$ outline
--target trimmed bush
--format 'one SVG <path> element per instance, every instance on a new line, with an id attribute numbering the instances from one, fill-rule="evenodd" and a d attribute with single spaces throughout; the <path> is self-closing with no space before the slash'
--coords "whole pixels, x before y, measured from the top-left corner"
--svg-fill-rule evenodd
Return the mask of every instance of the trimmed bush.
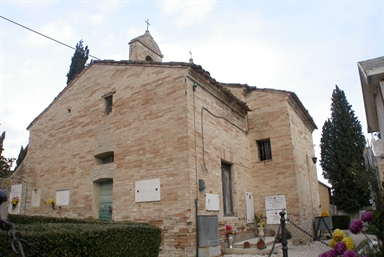
<path id="1" fill-rule="evenodd" d="M 95 220 L 81 220 L 62 218 L 59 219 L 48 217 L 35 216 L 28 220 L 28 216 L 16 215 L 8 218 L 16 225 L 17 231 L 21 233 L 26 241 L 35 245 L 41 254 L 46 254 L 50 256 L 86 257 L 91 256 L 105 257 L 116 256 L 158 257 L 161 240 L 161 230 L 154 226 L 147 224 L 142 224 L 119 222 L 106 222 Z M 0 231 L 0 239 L 3 245 L 0 249 L 0 256 L 8 257 L 15 256 L 10 249 L 10 239 L 5 231 Z M 23 244 L 25 256 L 36 256 L 28 252 L 27 245 Z M 17 219 L 21 223 L 16 223 Z"/>

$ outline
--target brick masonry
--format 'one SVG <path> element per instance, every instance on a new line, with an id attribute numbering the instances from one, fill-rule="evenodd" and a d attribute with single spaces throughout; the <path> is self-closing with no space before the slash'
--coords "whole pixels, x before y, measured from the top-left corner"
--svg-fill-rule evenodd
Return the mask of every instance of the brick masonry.
<path id="1" fill-rule="evenodd" d="M 101 61 L 92 64 L 77 77 L 29 126 L 30 138 L 27 157 L 13 177 L 13 184 L 19 184 L 26 180 L 24 203 L 21 213 L 29 215 L 40 215 L 81 218 L 98 218 L 99 196 L 98 183 L 105 180 L 113 180 L 113 221 L 124 221 L 149 222 L 162 228 L 161 256 L 196 256 L 196 205 L 198 215 L 218 215 L 221 246 L 226 247 L 225 225 L 230 223 L 242 238 L 250 237 L 254 231 L 254 225 L 246 223 L 245 192 L 253 192 L 255 211 L 265 211 L 264 197 L 272 195 L 286 195 L 288 218 L 309 232 L 313 232 L 313 217 L 319 214 L 317 199 L 318 186 L 315 166 L 310 159 L 313 155 L 312 132 L 314 128 L 311 119 L 291 92 L 253 89 L 243 85 L 220 85 L 196 65 L 167 63 L 124 62 Z M 161 201 L 135 203 L 135 181 L 160 178 Z M 223 197 L 221 177 L 221 162 L 232 164 L 232 189 L 234 217 L 223 216 Z M 50 198 L 55 198 L 56 190 L 70 189 L 70 204 L 53 211 L 45 202 Z M 262 162 L 258 160 L 256 140 L 271 138 L 273 160 Z M 205 211 L 205 193 L 219 194 L 220 211 Z M 96 165 L 95 155 L 114 151 L 114 163 Z M 294 236 L 294 244 L 308 241 L 309 237 L 289 226 Z M 105 99 L 106 95 L 113 95 L 113 111 L 105 116 Z M 40 205 L 32 207 L 32 193 L 35 189 L 41 192 Z M 198 179 L 206 180 L 206 192 L 198 192 Z M 252 111 L 248 113 L 241 101 L 245 101 Z M 278 230 L 276 225 L 267 225 L 268 229 Z"/>

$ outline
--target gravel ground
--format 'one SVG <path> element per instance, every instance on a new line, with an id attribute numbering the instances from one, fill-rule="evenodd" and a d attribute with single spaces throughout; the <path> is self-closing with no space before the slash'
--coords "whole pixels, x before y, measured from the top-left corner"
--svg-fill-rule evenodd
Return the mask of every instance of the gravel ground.
<path id="1" fill-rule="evenodd" d="M 288 256 L 291 257 L 317 257 L 322 253 L 331 249 L 327 246 L 318 241 L 316 241 L 308 244 L 295 246 L 289 246 L 288 251 Z M 355 245 L 357 245 L 366 238 L 363 234 L 354 235 L 349 232 L 350 231 L 345 230 L 344 231 L 347 235 L 352 237 L 355 243 Z M 227 254 L 223 256 L 226 257 L 265 257 L 269 255 L 240 254 L 242 255 Z M 271 257 L 282 257 L 282 252 L 281 250 L 276 254 L 272 254 Z M 368 236 L 372 239 L 376 237 L 370 236 Z M 324 242 L 329 243 L 330 240 L 327 240 Z"/>

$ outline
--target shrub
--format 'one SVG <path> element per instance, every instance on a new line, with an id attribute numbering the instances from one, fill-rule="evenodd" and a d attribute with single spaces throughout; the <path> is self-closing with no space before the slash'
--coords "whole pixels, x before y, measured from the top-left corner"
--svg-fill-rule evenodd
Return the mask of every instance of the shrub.
<path id="1" fill-rule="evenodd" d="M 147 224 L 143 224 L 120 222 L 104 222 L 96 220 L 80 220 L 64 218 L 41 217 L 39 216 L 31 217 L 19 215 L 10 215 L 10 219 L 16 226 L 16 230 L 21 233 L 26 241 L 35 245 L 41 254 L 46 254 L 49 256 L 64 256 L 69 257 L 82 256 L 86 257 L 90 256 L 107 257 L 112 256 L 121 257 L 125 256 L 152 257 L 158 256 L 161 239 L 161 230 L 154 226 Z M 0 232 L 0 240 L 3 245 L 0 249 L 0 256 L 8 257 L 15 256 L 10 249 L 10 240 L 6 232 Z M 24 243 L 25 257 L 34 256 L 33 254 L 29 253 Z M 14 222 L 17 220 L 24 221 L 20 223 Z"/>

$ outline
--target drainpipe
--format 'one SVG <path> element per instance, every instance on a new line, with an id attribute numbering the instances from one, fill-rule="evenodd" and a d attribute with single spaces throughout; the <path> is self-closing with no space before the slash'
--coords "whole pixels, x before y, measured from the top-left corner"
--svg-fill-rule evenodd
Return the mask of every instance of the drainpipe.
<path id="1" fill-rule="evenodd" d="M 195 201 L 195 214 L 196 222 L 195 220 L 196 224 L 196 257 L 199 257 L 198 251 L 199 249 L 199 233 L 198 216 L 198 199 L 196 196 Z"/>
<path id="2" fill-rule="evenodd" d="M 198 198 L 199 190 L 198 177 L 197 158 L 197 152 L 196 133 L 196 119 L 195 96 L 195 92 L 198 85 L 196 82 L 194 82 L 192 87 L 193 91 L 193 103 L 194 123 L 194 129 L 195 157 L 195 165 L 196 185 L 196 189 L 195 208 L 195 213 L 196 233 L 196 257 L 199 257 L 198 251 L 199 249 L 199 234 L 198 215 Z"/>

